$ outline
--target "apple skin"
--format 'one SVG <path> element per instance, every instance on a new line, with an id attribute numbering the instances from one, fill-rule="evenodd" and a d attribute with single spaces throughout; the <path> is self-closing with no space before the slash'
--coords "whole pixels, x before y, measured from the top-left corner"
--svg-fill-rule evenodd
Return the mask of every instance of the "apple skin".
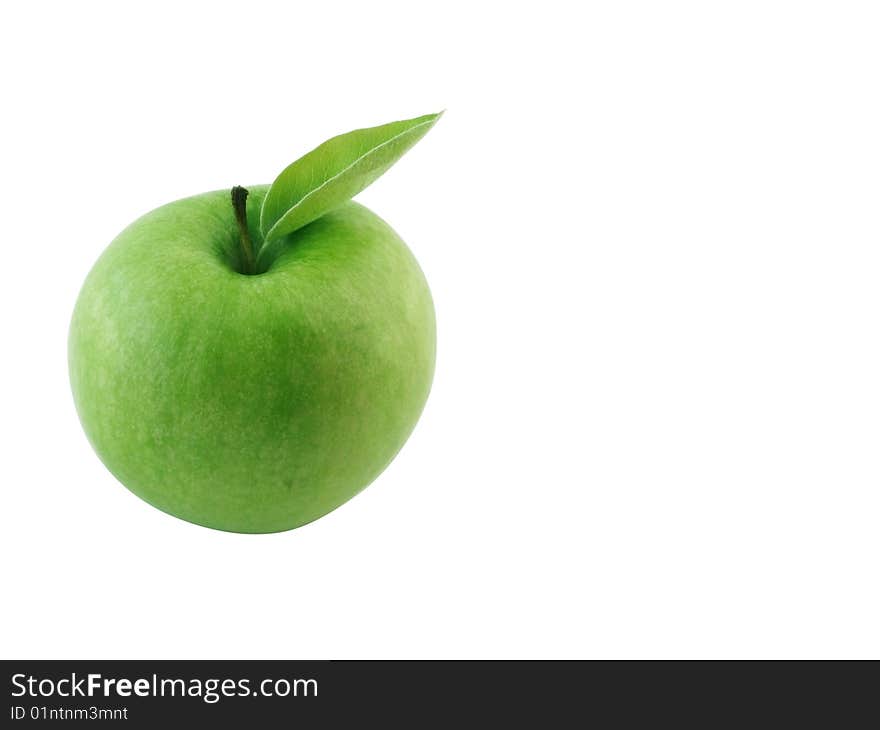
<path id="1" fill-rule="evenodd" d="M 435 363 L 435 318 L 429 287 L 408 247 L 382 219 L 352 201 L 290 235 L 280 255 L 259 275 L 239 274 L 239 237 L 227 189 L 172 202 L 135 221 L 112 242 L 89 273 L 76 304 L 69 334 L 69 371 L 76 408 L 88 438 L 104 464 L 131 491 L 159 509 L 193 523 L 227 531 L 253 533 L 275 532 L 295 528 L 327 514 L 366 487 L 390 463 L 413 430 L 429 394 Z M 267 186 L 252 186 L 247 203 L 249 229 L 256 244 L 261 240 L 256 225 Z"/>

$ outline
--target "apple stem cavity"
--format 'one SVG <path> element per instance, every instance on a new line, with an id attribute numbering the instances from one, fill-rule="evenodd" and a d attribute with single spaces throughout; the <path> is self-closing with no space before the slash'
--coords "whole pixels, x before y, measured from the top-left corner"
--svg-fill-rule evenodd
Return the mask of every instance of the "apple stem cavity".
<path id="1" fill-rule="evenodd" d="M 233 209 L 240 233 L 240 242 L 242 254 L 243 274 L 252 275 L 256 273 L 256 266 L 253 246 L 247 223 L 246 201 L 249 193 L 246 188 L 239 186 L 234 186 L 231 191 L 231 197 Z"/>

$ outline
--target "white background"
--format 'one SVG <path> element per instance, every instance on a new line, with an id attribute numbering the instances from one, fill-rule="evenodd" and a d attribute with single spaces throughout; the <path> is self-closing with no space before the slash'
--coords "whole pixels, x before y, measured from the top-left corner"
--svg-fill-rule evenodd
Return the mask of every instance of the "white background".
<path id="1" fill-rule="evenodd" d="M 0 469 L 1 653 L 5 658 L 879 657 L 880 463 L 880 285 L 880 20 L 874 3 L 818 2 L 387 3 L 364 3 L 10 3 L 0 11 L 3 248 Z M 66 333 L 77 290 L 102 249 L 128 222 L 161 203 L 206 190 L 270 181 L 285 165 L 334 133 L 445 109 L 449 112 L 415 149 L 360 198 L 392 224 L 414 250 L 432 286 L 440 325 L 435 386 L 420 425 L 396 461 L 370 488 L 334 513 L 297 531 L 265 536 L 226 534 L 180 522 L 138 500 L 112 478 L 91 450 L 76 418 L 67 380 Z"/>

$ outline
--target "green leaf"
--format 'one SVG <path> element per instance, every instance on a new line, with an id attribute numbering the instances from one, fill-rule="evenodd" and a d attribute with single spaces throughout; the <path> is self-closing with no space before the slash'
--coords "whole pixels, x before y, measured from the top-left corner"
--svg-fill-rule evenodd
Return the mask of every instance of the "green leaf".
<path id="1" fill-rule="evenodd" d="M 272 184 L 264 200 L 261 211 L 260 226 L 264 239 L 263 253 L 270 243 L 306 225 L 347 201 L 368 186 L 386 171 L 430 129 L 443 112 L 354 131 L 331 138 L 287 167 Z"/>

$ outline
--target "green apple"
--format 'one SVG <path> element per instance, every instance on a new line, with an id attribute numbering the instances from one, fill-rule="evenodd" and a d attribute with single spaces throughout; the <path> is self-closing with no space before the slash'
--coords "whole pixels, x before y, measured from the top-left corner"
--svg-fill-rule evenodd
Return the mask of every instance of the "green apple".
<path id="1" fill-rule="evenodd" d="M 409 248 L 381 218 L 349 199 L 373 181 L 430 129 L 438 114 L 336 136 L 288 167 L 273 184 L 207 193 L 164 205 L 134 222 L 111 243 L 89 273 L 76 304 L 69 334 L 69 371 L 76 408 L 88 438 L 104 464 L 131 491 L 159 509 L 193 523 L 229 531 L 255 533 L 289 530 L 321 517 L 354 496 L 379 475 L 403 446 L 424 407 L 432 381 L 435 357 L 435 317 L 429 287 Z"/>

